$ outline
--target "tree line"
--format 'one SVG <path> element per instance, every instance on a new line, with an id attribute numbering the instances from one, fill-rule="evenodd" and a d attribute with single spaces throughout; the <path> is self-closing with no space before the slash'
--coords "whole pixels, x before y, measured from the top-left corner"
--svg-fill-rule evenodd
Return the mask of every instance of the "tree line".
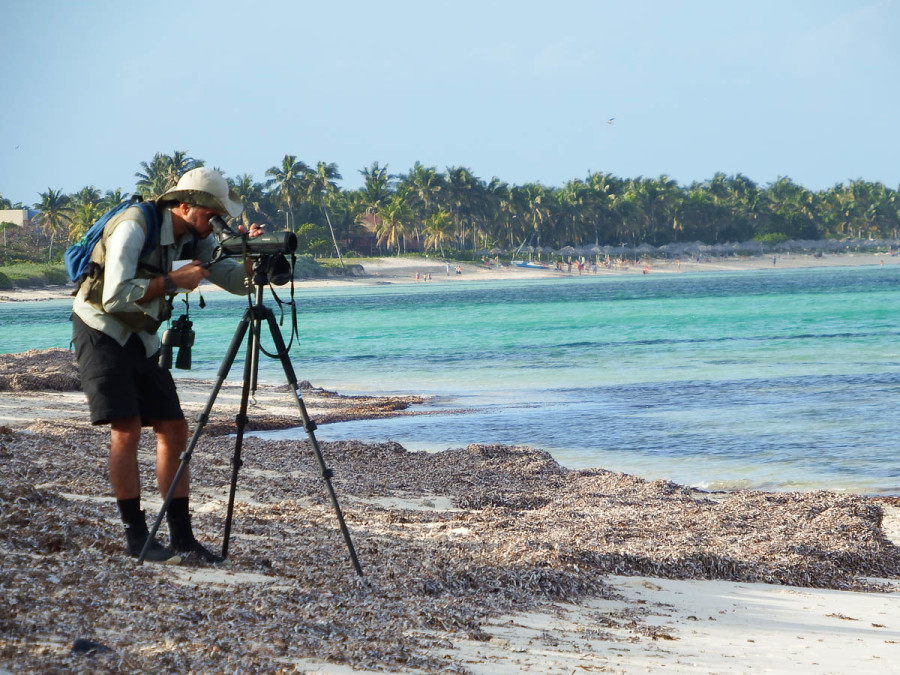
<path id="1" fill-rule="evenodd" d="M 666 176 L 624 178 L 600 171 L 553 188 L 535 182 L 514 186 L 495 177 L 486 182 L 461 165 L 443 170 L 417 163 L 405 173 L 393 174 L 377 162 L 359 171 L 364 181 L 360 189 L 341 189 L 338 165 L 324 162 L 309 164 L 286 154 L 280 163 L 268 169 L 262 182 L 245 173 L 227 179 L 245 205 L 244 222 L 265 222 L 297 232 L 301 252 L 322 256 L 352 251 L 363 254 L 400 253 L 409 250 L 435 251 L 446 257 L 500 249 L 510 252 L 525 244 L 547 250 L 598 245 L 637 247 L 699 241 L 713 245 L 727 242 L 841 239 L 897 239 L 900 228 L 900 203 L 895 189 L 860 179 L 815 192 L 784 177 L 762 187 L 742 174 L 716 173 L 711 179 L 683 186 Z M 121 188 L 103 193 L 92 185 L 70 195 L 49 187 L 32 206 L 38 213 L 33 225 L 49 240 L 48 258 L 60 257 L 64 243 L 77 240 L 102 213 L 126 196 Z M 134 192 L 152 200 L 175 185 L 181 174 L 205 163 L 177 150 L 170 155 L 158 153 L 136 171 Z M 5 199 L 0 195 L 0 208 L 23 208 Z"/>

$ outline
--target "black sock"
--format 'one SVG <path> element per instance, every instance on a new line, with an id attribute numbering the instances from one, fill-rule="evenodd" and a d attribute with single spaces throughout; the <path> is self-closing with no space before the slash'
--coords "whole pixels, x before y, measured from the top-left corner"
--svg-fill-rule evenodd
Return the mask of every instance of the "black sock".
<path id="1" fill-rule="evenodd" d="M 116 501 L 119 509 L 122 522 L 131 528 L 138 527 L 145 522 L 145 518 L 144 513 L 141 509 L 140 504 L 140 497 Z"/>
<path id="2" fill-rule="evenodd" d="M 189 511 L 189 498 L 186 497 L 172 499 L 166 513 L 171 537 L 174 545 L 178 546 L 190 544 L 194 538 L 191 526 Z"/>

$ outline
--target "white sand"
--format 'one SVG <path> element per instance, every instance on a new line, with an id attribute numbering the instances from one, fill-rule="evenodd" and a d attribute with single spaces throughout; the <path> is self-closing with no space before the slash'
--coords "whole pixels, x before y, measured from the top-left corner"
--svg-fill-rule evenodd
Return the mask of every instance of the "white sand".
<path id="1" fill-rule="evenodd" d="M 559 605 L 557 613 L 530 613 L 492 619 L 483 629 L 495 637 L 489 642 L 461 642 L 453 646 L 465 651 L 475 673 L 541 672 L 556 673 L 611 671 L 633 673 L 661 670 L 684 673 L 741 672 L 855 673 L 900 673 L 900 591 L 885 595 L 713 581 L 681 581 L 635 577 L 612 577 L 608 580 L 623 595 L 623 601 L 593 600 L 583 606 Z M 601 610 L 606 617 L 613 610 L 632 611 L 637 602 L 646 612 L 642 620 L 660 628 L 658 639 L 627 643 L 626 630 L 596 620 Z"/>

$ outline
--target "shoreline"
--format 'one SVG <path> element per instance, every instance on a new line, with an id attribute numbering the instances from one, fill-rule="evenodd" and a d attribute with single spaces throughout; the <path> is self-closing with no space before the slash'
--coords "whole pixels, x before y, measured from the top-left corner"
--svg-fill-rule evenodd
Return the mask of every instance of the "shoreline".
<path id="1" fill-rule="evenodd" d="M 118 663 L 128 669 L 298 668 L 306 672 L 353 673 L 367 670 L 571 673 L 577 669 L 631 673 L 660 668 L 699 673 L 784 667 L 787 662 L 806 673 L 885 668 L 900 642 L 900 500 L 829 493 L 709 493 L 596 469 L 570 470 L 530 447 L 477 446 L 434 453 L 411 453 L 394 443 L 324 442 L 323 454 L 335 473 L 335 487 L 367 578 L 354 577 L 305 441 L 266 441 L 248 436 L 238 490 L 233 556 L 217 567 L 134 567 L 121 554 L 114 508 L 106 482 L 107 430 L 89 426 L 81 392 L 33 390 L 0 394 L 0 456 L 6 469 L 0 477 L 0 613 L 7 631 L 0 641 L 0 669 L 104 670 Z M 222 524 L 234 439 L 210 433 L 202 439 L 192 466 L 196 528 L 213 542 Z M 303 388 L 311 417 L 320 421 L 389 413 L 416 401 L 377 401 Z M 292 396 L 282 387 L 260 387 L 254 419 L 298 417 Z M 151 517 L 162 501 L 152 495 L 153 437 L 145 431 L 140 450 L 146 508 Z M 177 383 L 189 416 L 203 407 L 212 382 L 186 379 Z M 221 395 L 221 425 L 231 425 L 240 387 L 227 384 Z M 113 652 L 88 656 L 69 652 L 78 637 L 106 644 Z M 40 536 L 30 534 L 34 523 L 44 523 Z M 221 650 L 241 634 L 238 647 Z"/>
<path id="2" fill-rule="evenodd" d="M 345 277 L 331 277 L 323 279 L 302 279 L 295 282 L 296 289 L 350 287 L 405 284 L 444 284 L 451 283 L 584 277 L 614 277 L 650 274 L 682 274 L 833 267 L 867 267 L 900 265 L 900 256 L 864 253 L 860 254 L 845 253 L 817 256 L 808 254 L 783 254 L 772 256 L 714 258 L 701 262 L 693 261 L 655 260 L 622 266 L 599 267 L 595 273 L 588 268 L 580 275 L 574 268 L 572 272 L 549 269 L 535 269 L 506 266 L 500 268 L 470 263 L 459 263 L 462 273 L 458 275 L 454 271 L 457 263 L 451 263 L 449 275 L 446 262 L 432 258 L 386 258 L 366 259 L 364 275 Z M 63 286 L 49 286 L 42 288 L 0 290 L 0 303 L 11 302 L 69 299 L 74 289 L 73 283 Z M 205 282 L 200 288 L 204 293 L 222 291 L 217 287 Z"/>

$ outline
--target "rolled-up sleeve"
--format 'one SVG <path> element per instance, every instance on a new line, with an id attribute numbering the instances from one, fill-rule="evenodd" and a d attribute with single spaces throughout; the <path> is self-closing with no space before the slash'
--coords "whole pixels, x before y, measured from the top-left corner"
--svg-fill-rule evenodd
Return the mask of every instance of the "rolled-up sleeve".
<path id="1" fill-rule="evenodd" d="M 149 279 L 135 279 L 140 254 L 145 238 L 144 228 L 136 221 L 123 221 L 115 229 L 109 237 L 106 248 L 105 273 L 102 302 L 105 312 L 143 312 L 155 317 L 157 309 L 156 304 L 142 305 L 136 304 L 145 294 L 150 283 Z"/>

